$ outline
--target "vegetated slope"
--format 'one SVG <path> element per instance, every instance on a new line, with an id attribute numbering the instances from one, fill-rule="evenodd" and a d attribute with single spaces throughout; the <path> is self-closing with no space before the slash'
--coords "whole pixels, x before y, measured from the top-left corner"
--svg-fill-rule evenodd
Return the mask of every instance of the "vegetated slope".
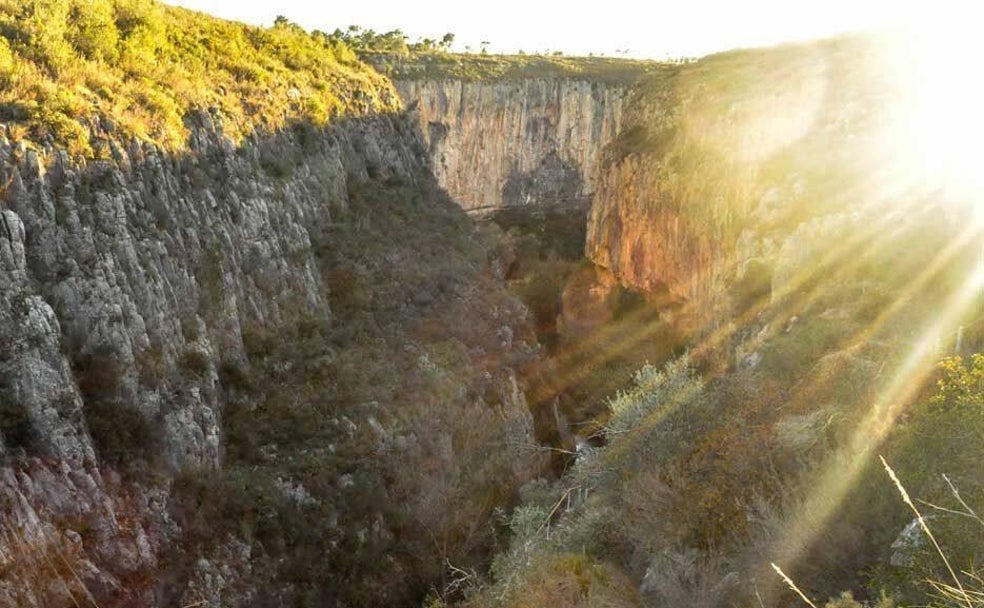
<path id="1" fill-rule="evenodd" d="M 147 2 L 6 3 L 0 32 L 9 76 L 0 85 L 6 100 L 0 156 L 0 465 L 0 605 L 115 606 L 413 605 L 444 574 L 447 562 L 480 568 L 496 534 L 488 515 L 538 469 L 522 373 L 536 358 L 537 347 L 523 307 L 504 290 L 490 248 L 464 213 L 435 185 L 415 123 L 406 115 L 381 112 L 398 106 L 387 81 L 328 42 L 283 24 L 265 31 Z M 98 53 L 87 46 L 99 31 L 111 37 Z M 311 115 L 308 100 L 336 109 Z"/>
<path id="2" fill-rule="evenodd" d="M 906 168 L 903 162 L 884 163 L 894 153 L 905 154 L 899 122 L 902 84 L 886 39 L 846 37 L 825 42 L 719 54 L 662 72 L 640 84 L 629 106 L 620 136 L 610 146 L 589 224 L 588 256 L 628 284 L 649 290 L 665 287 L 682 298 L 695 298 L 699 289 L 714 288 L 717 270 L 736 256 L 743 261 L 755 253 L 735 250 L 762 239 L 738 239 L 747 228 L 759 236 L 770 230 L 785 235 L 803 221 L 827 213 L 856 208 L 885 193 L 871 171 Z M 906 176 L 890 175 L 884 180 L 903 181 Z"/>
<path id="3" fill-rule="evenodd" d="M 906 528 L 913 518 L 876 458 L 884 453 L 913 495 L 957 512 L 984 508 L 979 462 L 981 445 L 980 400 L 980 360 L 950 361 L 937 373 L 935 363 L 958 348 L 964 357 L 982 347 L 980 228 L 973 223 L 967 202 L 917 181 L 897 109 L 906 95 L 884 40 L 849 36 L 831 41 L 722 54 L 656 76 L 639 86 L 621 135 L 613 144 L 588 228 L 588 254 L 627 284 L 688 299 L 678 319 L 696 329 L 690 355 L 663 368 L 644 367 L 631 387 L 612 399 L 606 446 L 581 453 L 574 470 L 557 484 L 530 485 L 512 520 L 511 549 L 496 558 L 492 585 L 475 588 L 468 605 L 667 606 L 794 605 L 798 600 L 768 565 L 775 561 L 817 602 L 851 589 L 857 598 L 874 600 L 882 588 L 906 602 L 926 602 L 926 578 L 955 584 L 923 536 Z M 981 557 L 980 521 L 924 506 L 951 561 L 971 570 Z M 941 476 L 946 473 L 968 505 L 961 505 Z"/>
<path id="4" fill-rule="evenodd" d="M 0 3 L 0 116 L 15 138 L 62 146 L 74 154 L 110 159 L 112 142 L 134 136 L 161 144 L 171 150 L 184 147 L 189 133 L 184 116 L 193 109 L 221 116 L 224 133 L 235 141 L 252 131 L 281 129 L 292 116 L 322 125 L 334 117 L 365 114 L 396 109 L 399 102 L 386 79 L 360 61 L 344 42 L 317 32 L 309 34 L 286 22 L 270 28 L 248 26 L 148 0 L 5 0 Z"/>

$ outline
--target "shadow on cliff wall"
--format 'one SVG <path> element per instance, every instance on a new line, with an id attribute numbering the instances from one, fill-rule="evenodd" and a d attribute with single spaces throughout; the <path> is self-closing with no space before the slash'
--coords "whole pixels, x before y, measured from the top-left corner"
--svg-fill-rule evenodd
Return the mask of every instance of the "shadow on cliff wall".
<path id="1" fill-rule="evenodd" d="M 169 155 L 140 142 L 112 142 L 114 160 L 78 165 L 54 151 L 45 157 L 20 146 L 4 147 L 5 207 L 23 222 L 23 234 L 8 237 L 10 293 L 24 293 L 35 309 L 8 298 L 0 301 L 5 330 L 0 356 L 5 494 L 5 571 L 27 573 L 48 550 L 20 552 L 18 522 L 30 522 L 27 539 L 58 538 L 58 565 L 3 591 L 12 603 L 86 601 L 100 605 L 274 604 L 285 602 L 417 605 L 429 587 L 443 587 L 447 562 L 483 569 L 502 534 L 488 520 L 494 508 L 509 505 L 518 485 L 538 474 L 540 458 L 523 394 L 525 372 L 536 368 L 537 345 L 525 311 L 490 269 L 491 248 L 464 212 L 441 191 L 427 167 L 419 133 L 404 115 L 343 120 L 325 130 L 302 122 L 233 147 L 222 135 L 219 118 L 204 112 L 189 118 L 192 132 L 187 153 Z M 29 314 L 49 314 L 55 322 L 47 330 L 26 322 Z M 52 393 L 65 395 L 55 409 L 47 399 Z M 60 374 L 37 375 L 53 366 Z"/>

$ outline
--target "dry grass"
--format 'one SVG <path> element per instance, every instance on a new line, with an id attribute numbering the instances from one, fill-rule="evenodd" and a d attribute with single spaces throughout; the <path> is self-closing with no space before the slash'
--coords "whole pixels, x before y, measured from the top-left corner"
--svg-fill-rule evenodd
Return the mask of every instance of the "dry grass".
<path id="1" fill-rule="evenodd" d="M 74 546 L 63 536 L 41 527 L 36 527 L 29 530 L 30 537 L 23 528 L 0 530 L 0 601 L 16 601 L 20 605 L 32 605 L 37 599 L 49 605 L 98 608 L 98 604 L 79 575 L 82 557 Z M 9 586 L 3 581 L 9 581 L 15 583 Z"/>
<path id="2" fill-rule="evenodd" d="M 932 530 L 927 523 L 927 519 L 916 505 L 894 469 L 887 462 L 883 456 L 879 457 L 883 467 L 899 493 L 903 503 L 914 513 L 922 531 L 931 542 L 936 553 L 940 558 L 950 576 L 950 581 L 926 580 L 941 606 L 962 606 L 966 608 L 984 608 L 984 579 L 978 572 L 965 570 L 960 572 L 963 576 L 959 576 L 941 546 Z M 961 497 L 959 492 L 949 479 L 943 476 L 957 502 L 963 507 L 964 511 L 947 509 L 926 503 L 935 509 L 958 515 L 966 516 L 984 526 L 984 521 L 976 513 Z M 771 563 L 772 567 L 785 584 L 812 608 L 818 607 L 777 564 Z M 827 608 L 843 606 L 864 606 L 854 601 L 850 594 L 846 593 L 841 598 L 827 603 Z M 884 596 L 877 606 L 892 606 L 891 600 Z"/>

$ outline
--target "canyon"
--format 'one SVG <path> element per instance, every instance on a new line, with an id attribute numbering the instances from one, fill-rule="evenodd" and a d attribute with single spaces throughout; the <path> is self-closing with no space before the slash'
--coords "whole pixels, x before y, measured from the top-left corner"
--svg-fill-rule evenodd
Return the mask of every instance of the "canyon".
<path id="1" fill-rule="evenodd" d="M 188 18 L 255 50 L 289 82 L 225 57 L 210 75 L 209 105 L 180 107 L 158 90 L 138 98 L 180 137 L 154 138 L 94 106 L 69 128 L 4 101 L 0 161 L 0 606 L 446 606 L 555 605 L 562 594 L 570 606 L 725 605 L 729 597 L 789 606 L 789 589 L 764 581 L 763 561 L 799 558 L 797 572 L 814 592 L 835 596 L 883 559 L 876 545 L 908 520 L 881 495 L 857 498 L 882 527 L 869 539 L 850 541 L 852 515 L 838 511 L 828 537 L 804 540 L 790 533 L 818 470 L 858 453 L 855 434 L 878 386 L 887 393 L 898 352 L 923 355 L 909 375 L 932 378 L 916 328 L 935 318 L 938 294 L 957 292 L 980 254 L 960 229 L 963 212 L 934 193 L 908 187 L 890 191 L 872 176 L 901 173 L 886 143 L 895 73 L 882 70 L 880 46 L 863 36 L 714 55 L 689 64 L 561 59 L 511 73 L 461 74 L 461 63 L 493 60 L 439 55 L 421 73 L 370 52 L 359 59 L 342 43 L 286 23 L 260 30 L 161 7 L 162 26 L 174 40 Z M 932 334 L 939 352 L 978 349 L 982 338 L 971 305 Z M 33 61 L 14 38 L 17 61 Z M 886 446 L 906 456 L 904 440 Z"/>
<path id="2" fill-rule="evenodd" d="M 502 492 L 536 472 L 535 461 L 522 447 L 534 444 L 529 412 L 517 381 L 518 369 L 537 356 L 524 311 L 496 282 L 483 251 L 456 234 L 470 225 L 433 185 L 419 141 L 406 119 L 396 116 L 360 120 L 319 133 L 286 132 L 234 148 L 208 116 L 201 117 L 188 152 L 177 158 L 137 141 L 118 149 L 117 159 L 79 166 L 58 150 L 49 154 L 4 142 L 3 179 L 9 183 L 3 213 L 3 344 L 2 385 L 5 572 L 17 574 L 16 584 L 0 588 L 4 605 L 44 605 L 88 596 L 101 604 L 156 605 L 153 577 L 176 544 L 190 549 L 195 528 L 208 499 L 192 493 L 186 514 L 176 508 L 182 485 L 207 494 L 189 472 L 251 475 L 245 493 L 271 482 L 269 499 L 288 509 L 303 509 L 336 493 L 399 492 L 402 508 L 434 519 L 416 522 L 438 536 L 450 520 L 481 516 L 450 495 L 435 504 L 433 492 L 472 492 L 462 475 L 482 453 L 485 491 Z M 257 538 L 216 536 L 202 527 L 202 550 L 164 605 L 208 600 L 220 606 L 256 601 L 257 577 L 277 577 L 278 567 L 261 565 Z M 363 512 L 332 503 L 320 516 L 330 517 L 349 561 L 398 541 L 388 527 L 401 513 Z M 411 191 L 421 200 L 400 245 L 368 248 L 363 242 L 409 213 Z M 401 474 L 399 484 L 381 482 L 386 460 L 395 466 L 409 457 L 428 468 L 417 481 Z M 301 458 L 338 460 L 343 471 L 299 468 Z M 293 448 L 324 432 L 333 439 L 313 452 Z M 354 460 L 365 441 L 374 455 L 371 470 Z M 388 211 L 378 196 L 399 196 L 399 209 Z M 285 155 L 291 159 L 287 176 L 271 164 Z M 422 255 L 437 255 L 441 264 L 410 263 Z M 79 575 L 57 585 L 65 567 Z M 426 478 L 439 485 L 413 489 Z M 499 443 L 516 447 L 487 453 Z M 233 556 L 254 553 L 245 564 Z M 411 266 L 421 269 L 410 286 Z M 485 431 L 472 426 L 485 418 Z"/>

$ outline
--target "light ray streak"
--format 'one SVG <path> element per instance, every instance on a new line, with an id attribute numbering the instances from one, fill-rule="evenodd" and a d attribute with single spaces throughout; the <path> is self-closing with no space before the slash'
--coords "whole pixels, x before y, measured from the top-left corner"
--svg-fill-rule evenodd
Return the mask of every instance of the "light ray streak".
<path id="1" fill-rule="evenodd" d="M 914 343 L 910 352 L 883 386 L 847 442 L 827 460 L 801 508 L 795 514 L 775 549 L 776 562 L 795 564 L 842 502 L 877 448 L 881 445 L 901 413 L 931 374 L 937 357 L 934 346 L 937 339 L 948 333 L 984 285 L 984 273 L 979 269 L 964 282 L 963 286 L 947 298 L 941 311 Z"/>

